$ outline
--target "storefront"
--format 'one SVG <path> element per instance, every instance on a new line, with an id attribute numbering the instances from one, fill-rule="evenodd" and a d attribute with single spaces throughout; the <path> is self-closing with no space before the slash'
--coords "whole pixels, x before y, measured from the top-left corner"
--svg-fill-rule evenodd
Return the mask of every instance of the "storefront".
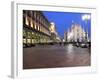
<path id="1" fill-rule="evenodd" d="M 51 36 L 50 31 L 49 29 L 50 25 L 48 21 L 42 13 L 43 12 L 38 11 L 24 10 L 23 11 L 23 46 L 33 46 L 37 44 L 46 43 L 47 43 L 51 40 Z"/>

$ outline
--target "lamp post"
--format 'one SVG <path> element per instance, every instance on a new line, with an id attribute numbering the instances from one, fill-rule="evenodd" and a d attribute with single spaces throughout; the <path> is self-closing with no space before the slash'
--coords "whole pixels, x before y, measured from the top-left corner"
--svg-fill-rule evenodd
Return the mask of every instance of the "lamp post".
<path id="1" fill-rule="evenodd" d="M 87 43 L 88 39 L 88 28 L 87 23 L 89 19 L 90 21 L 90 17 L 91 18 L 89 14 L 85 14 L 83 15 L 82 16 L 82 20 L 85 21 L 86 27 L 86 28 L 85 32 L 86 30 L 85 35 L 85 40 Z"/>

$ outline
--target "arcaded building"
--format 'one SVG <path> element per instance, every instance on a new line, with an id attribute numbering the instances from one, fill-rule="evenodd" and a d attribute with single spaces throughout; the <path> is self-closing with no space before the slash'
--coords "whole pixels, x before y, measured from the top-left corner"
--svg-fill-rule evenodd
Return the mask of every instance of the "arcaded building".
<path id="1" fill-rule="evenodd" d="M 37 11 L 27 10 L 23 10 L 23 45 L 26 46 L 31 46 L 38 43 L 47 43 L 51 41 L 51 36 L 50 38 L 51 34 L 49 28 L 50 27 L 50 23 L 41 11 Z"/>

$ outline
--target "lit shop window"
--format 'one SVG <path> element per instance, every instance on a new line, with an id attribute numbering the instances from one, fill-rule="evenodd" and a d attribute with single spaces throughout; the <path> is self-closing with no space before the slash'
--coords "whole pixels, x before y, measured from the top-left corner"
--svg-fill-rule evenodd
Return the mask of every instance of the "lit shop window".
<path id="1" fill-rule="evenodd" d="M 32 32 L 32 35 L 34 35 L 34 32 Z"/>
<path id="2" fill-rule="evenodd" d="M 26 43 L 26 39 L 23 39 L 23 43 Z"/>
<path id="3" fill-rule="evenodd" d="M 34 33 L 32 31 L 32 38 L 34 38 Z"/>
<path id="4" fill-rule="evenodd" d="M 31 38 L 31 32 L 27 32 L 27 37 L 30 38 Z"/>
<path id="5" fill-rule="evenodd" d="M 32 39 L 32 43 L 34 43 L 34 39 Z"/>
<path id="6" fill-rule="evenodd" d="M 29 25 L 29 21 L 27 15 L 25 19 L 25 24 L 28 25 Z"/>
<path id="7" fill-rule="evenodd" d="M 31 43 L 31 39 L 27 39 L 27 43 Z"/>

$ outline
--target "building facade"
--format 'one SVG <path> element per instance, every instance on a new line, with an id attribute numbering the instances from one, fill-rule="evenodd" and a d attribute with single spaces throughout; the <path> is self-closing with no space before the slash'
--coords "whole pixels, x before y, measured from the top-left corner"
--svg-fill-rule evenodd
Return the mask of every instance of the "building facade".
<path id="1" fill-rule="evenodd" d="M 61 41 L 60 37 L 57 32 L 56 30 L 56 26 L 54 22 L 52 22 L 51 21 L 50 26 L 51 38 L 53 42 L 60 42 Z"/>
<path id="2" fill-rule="evenodd" d="M 72 24 L 71 28 L 66 32 L 65 31 L 64 37 L 65 41 L 70 42 L 84 42 L 88 39 L 89 39 L 88 35 L 87 34 L 84 29 L 83 29 L 81 25 L 77 24 L 73 23 L 75 24 Z"/>
<path id="3" fill-rule="evenodd" d="M 51 41 L 51 34 L 49 29 L 50 25 L 50 23 L 47 19 L 43 14 L 41 11 L 37 11 L 27 10 L 23 10 L 23 45 L 25 46 L 29 46 L 40 43 L 47 43 Z"/>

